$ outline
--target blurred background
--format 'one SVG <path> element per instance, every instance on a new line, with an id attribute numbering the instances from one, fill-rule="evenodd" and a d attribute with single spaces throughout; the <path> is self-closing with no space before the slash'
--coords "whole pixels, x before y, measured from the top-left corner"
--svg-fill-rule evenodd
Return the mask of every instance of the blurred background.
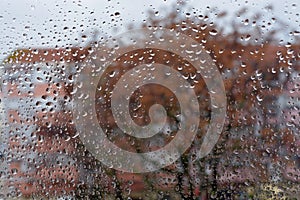
<path id="1" fill-rule="evenodd" d="M 194 1 L 156 0 L 151 2 L 139 0 L 127 1 L 98 1 L 94 0 L 70 1 L 40 1 L 36 0 L 16 1 L 2 0 L 0 4 L 0 20 L 2 25 L 0 40 L 0 72 L 1 76 L 0 111 L 1 126 L 0 149 L 0 199 L 178 199 L 300 199 L 300 137 L 299 133 L 300 111 L 300 41 L 299 2 L 290 0 L 282 2 L 272 0 L 264 1 L 206 0 Z M 160 63 L 177 69 L 190 84 L 198 97 L 201 113 L 198 133 L 192 146 L 172 165 L 152 173 L 137 174 L 120 172 L 105 166 L 92 155 L 81 142 L 73 120 L 73 96 L 77 91 L 78 78 L 93 59 L 104 59 L 100 51 L 108 51 L 113 53 L 114 49 L 101 46 L 106 40 L 127 30 L 144 27 L 163 27 L 186 34 L 202 45 L 218 67 L 224 82 L 227 99 L 227 114 L 224 128 L 217 144 L 210 154 L 200 160 L 196 159 L 196 151 L 200 144 L 210 121 L 210 104 L 209 93 L 201 76 L 185 59 L 171 52 L 154 49 L 144 49 L 133 51 L 121 56 L 109 66 L 99 80 L 97 92 L 95 96 L 97 115 L 100 124 L 110 140 L 120 147 L 133 152 L 147 152 L 160 148 L 170 142 L 180 127 L 180 106 L 175 95 L 168 89 L 154 85 L 150 85 L 140 88 L 132 95 L 129 106 L 132 119 L 139 125 L 147 125 L 149 121 L 148 109 L 155 103 L 163 104 L 167 112 L 167 122 L 159 136 L 145 140 L 137 139 L 125 134 L 119 129 L 112 116 L 110 100 L 116 82 L 129 70 L 140 64 Z"/>

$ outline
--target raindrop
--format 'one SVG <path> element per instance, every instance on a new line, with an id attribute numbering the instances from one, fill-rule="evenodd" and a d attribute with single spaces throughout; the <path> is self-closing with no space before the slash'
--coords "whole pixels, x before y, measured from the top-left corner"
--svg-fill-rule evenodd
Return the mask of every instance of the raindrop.
<path id="1" fill-rule="evenodd" d="M 213 29 L 214 30 L 209 31 L 210 35 L 215 36 L 218 34 L 217 30 Z"/>

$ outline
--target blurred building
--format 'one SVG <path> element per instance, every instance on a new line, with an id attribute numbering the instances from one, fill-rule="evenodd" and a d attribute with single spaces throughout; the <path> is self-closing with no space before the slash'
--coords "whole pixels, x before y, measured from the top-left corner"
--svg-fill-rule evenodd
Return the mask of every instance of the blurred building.
<path id="1" fill-rule="evenodd" d="M 15 51 L 12 55 L 5 60 L 1 67 L 1 136 L 1 141 L 6 147 L 5 162 L 8 166 L 5 171 L 5 177 L 0 179 L 5 181 L 6 192 L 12 196 L 27 196 L 47 194 L 48 195 L 68 193 L 68 191 L 74 190 L 79 172 L 74 166 L 74 144 L 68 142 L 74 133 L 74 129 L 66 124 L 71 120 L 71 115 L 70 111 L 72 106 L 69 91 L 69 86 L 72 81 L 72 75 L 77 66 L 88 54 L 87 49 L 75 48 L 69 49 L 23 49 Z"/>

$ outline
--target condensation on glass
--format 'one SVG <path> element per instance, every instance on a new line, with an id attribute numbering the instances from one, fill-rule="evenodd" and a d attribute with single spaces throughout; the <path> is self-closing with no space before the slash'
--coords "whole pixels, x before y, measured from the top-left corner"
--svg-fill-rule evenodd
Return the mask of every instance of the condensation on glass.
<path id="1" fill-rule="evenodd" d="M 290 0 L 283 3 L 272 0 L 262 2 L 252 1 L 239 2 L 223 0 L 219 3 L 203 0 L 198 2 L 167 0 L 159 2 L 135 1 L 52 1 L 1 1 L 0 6 L 0 21 L 2 25 L 0 40 L 0 132 L 0 199 L 223 199 L 300 199 L 300 138 L 299 134 L 300 110 L 300 41 L 299 2 Z M 182 142 L 167 152 L 161 153 L 160 149 L 172 145 L 175 138 Z M 206 134 L 211 127 L 221 131 L 218 137 Z M 141 162 L 146 160 L 150 162 L 148 170 L 142 171 Z M 212 76 L 214 70 L 219 73 L 223 83 L 217 86 L 217 76 Z M 190 132 L 196 132 L 190 145 L 183 149 L 190 136 Z M 139 35 L 125 35 L 128 30 L 138 31 Z M 138 155 L 137 159 L 127 159 L 126 155 Z M 163 85 L 158 81 L 157 76 L 165 77 Z M 169 164 L 156 170 L 160 162 Z M 181 130 L 187 130 L 182 137 L 177 136 Z M 165 29 L 175 34 L 162 34 Z M 184 35 L 187 39 L 178 40 L 180 34 Z M 153 156 L 148 156 L 147 152 L 158 152 Z M 189 109 L 182 109 L 182 104 L 189 105 Z M 174 75 L 183 82 L 169 78 Z M 199 150 L 209 152 L 202 156 Z M 139 81 L 148 83 L 141 86 Z M 227 114 L 221 119 L 224 110 Z M 174 91 L 173 85 L 180 89 Z M 195 113 L 197 122 L 193 121 Z M 166 70 L 162 65 L 172 70 Z"/>

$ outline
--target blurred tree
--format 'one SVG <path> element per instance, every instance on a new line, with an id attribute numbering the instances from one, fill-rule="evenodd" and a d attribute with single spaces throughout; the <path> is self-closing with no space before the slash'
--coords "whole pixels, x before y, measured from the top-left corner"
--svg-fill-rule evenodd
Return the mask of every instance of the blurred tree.
<path id="1" fill-rule="evenodd" d="M 264 24 L 264 20 L 258 12 L 249 17 L 246 8 L 240 10 L 232 20 L 230 28 L 224 27 L 223 23 L 226 13 L 215 14 L 215 22 L 211 20 L 212 13 L 206 13 L 202 15 L 196 12 L 182 13 L 183 8 L 175 7 L 162 18 L 157 16 L 154 12 L 149 12 L 149 17 L 142 27 L 163 27 L 183 33 L 191 37 L 204 46 L 218 66 L 223 77 L 227 95 L 227 120 L 220 140 L 210 155 L 198 161 L 192 160 L 195 156 L 195 147 L 201 143 L 201 137 L 205 131 L 210 118 L 209 97 L 205 84 L 201 77 L 197 77 L 197 83 L 194 88 L 201 103 L 200 110 L 204 113 L 201 118 L 199 135 L 190 149 L 173 165 L 160 170 L 158 172 L 141 175 L 147 184 L 144 187 L 145 193 L 162 190 L 177 194 L 182 199 L 194 199 L 202 194 L 204 198 L 230 198 L 234 195 L 242 195 L 240 192 L 250 185 L 271 181 L 274 173 L 272 166 L 277 165 L 280 157 L 279 150 L 282 146 L 281 140 L 287 140 L 279 134 L 287 128 L 285 122 L 282 122 L 281 114 L 278 108 L 279 99 L 285 90 L 285 85 L 289 78 L 285 78 L 290 72 L 292 68 L 299 68 L 299 51 L 299 44 L 280 45 L 281 42 L 277 39 L 280 29 L 269 29 Z M 107 79 L 101 86 L 103 93 L 98 94 L 106 99 L 98 107 L 99 118 L 103 127 L 110 127 L 115 130 L 116 125 L 111 114 L 109 100 L 115 84 L 126 71 L 142 63 L 161 63 L 176 68 L 176 66 L 190 66 L 184 59 L 175 56 L 171 53 L 155 49 L 131 52 L 121 57 L 110 67 L 106 71 L 107 78 L 111 74 L 118 74 L 112 78 Z M 173 102 L 173 108 L 168 108 L 170 104 L 169 100 L 176 98 L 165 89 L 152 86 L 147 88 L 142 88 L 133 96 L 131 107 L 134 111 L 135 104 L 142 105 L 139 109 L 135 109 L 136 116 L 141 116 L 136 123 L 144 126 L 149 121 L 148 114 L 149 107 L 154 104 L 153 97 L 159 97 L 154 100 L 167 107 L 169 122 L 176 125 L 172 131 L 176 134 L 176 127 L 178 122 L 174 116 L 178 107 L 178 102 Z M 108 133 L 119 133 L 111 137 L 113 141 L 121 136 L 122 140 L 118 140 L 117 144 L 122 146 L 133 143 L 137 149 L 130 149 L 137 152 L 155 149 L 159 147 L 150 147 L 138 139 L 134 139 L 112 130 Z M 184 76 L 189 73 L 195 73 L 192 66 L 184 67 L 181 72 Z M 160 186 L 163 178 L 166 187 L 155 188 L 155 184 Z M 295 131 L 288 128 L 291 134 L 296 135 Z M 284 165 L 279 164 L 284 171 Z M 188 77 L 187 81 L 193 82 Z M 225 28 L 231 30 L 226 32 Z M 132 193 L 136 189 L 132 188 Z M 242 19 L 242 23 L 238 20 Z"/>

